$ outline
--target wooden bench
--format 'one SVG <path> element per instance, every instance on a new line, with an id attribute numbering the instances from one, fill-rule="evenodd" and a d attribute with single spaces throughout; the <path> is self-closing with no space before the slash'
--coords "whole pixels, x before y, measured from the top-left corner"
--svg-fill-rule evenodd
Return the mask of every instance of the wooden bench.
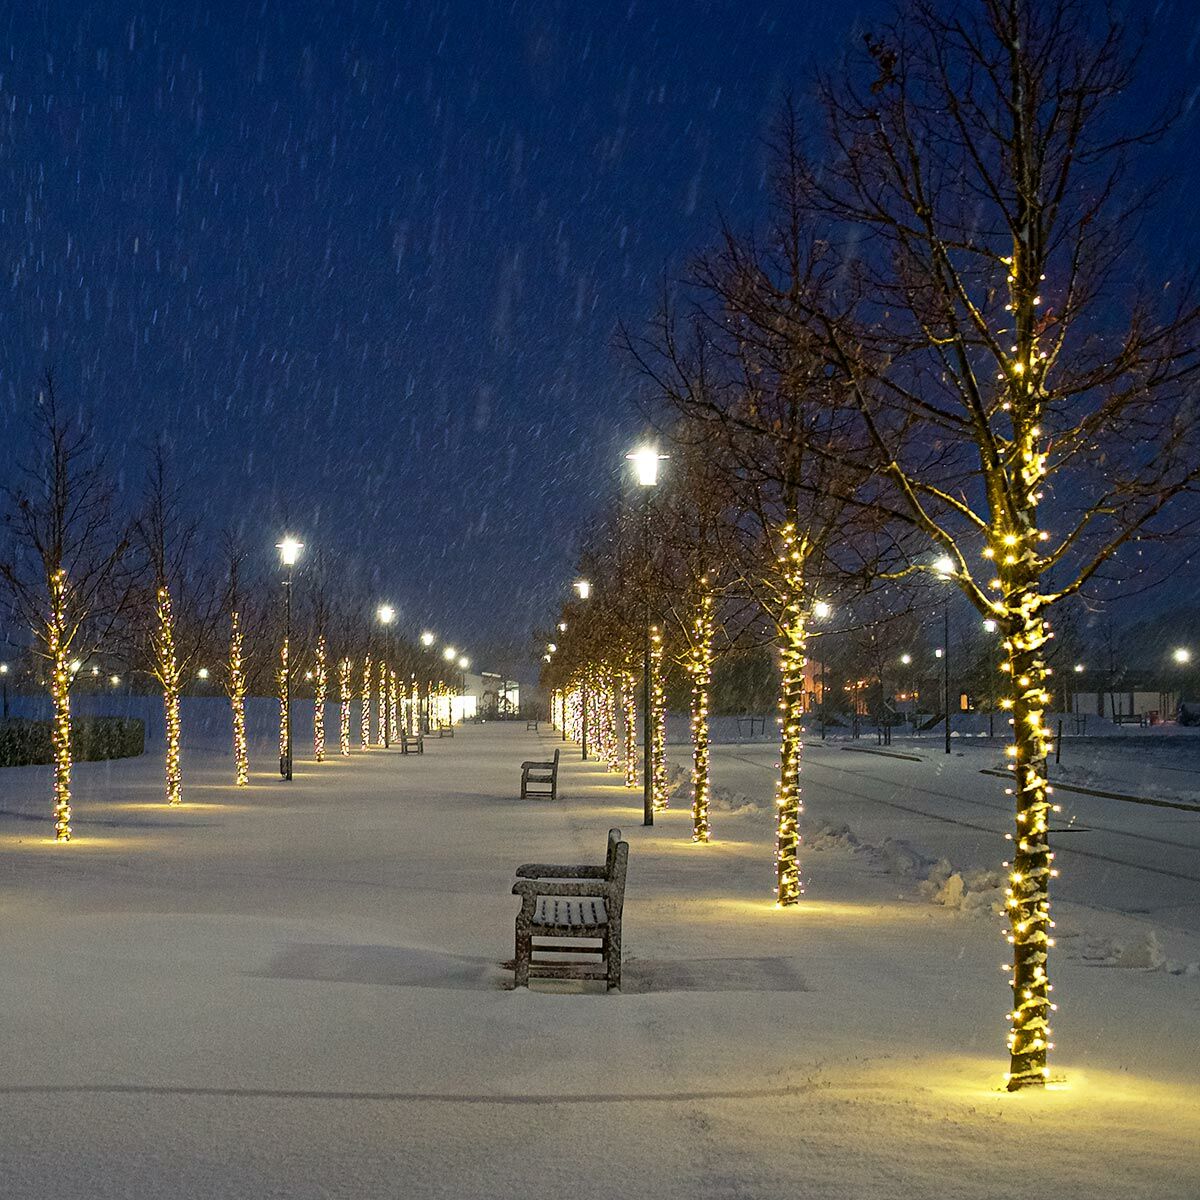
<path id="1" fill-rule="evenodd" d="M 526 730 L 529 731 L 538 732 L 539 722 L 537 719 L 529 719 L 526 723 Z"/>
<path id="2" fill-rule="evenodd" d="M 453 724 L 439 724 L 437 731 L 439 739 L 445 737 L 453 738 L 455 736 Z"/>
<path id="3" fill-rule="evenodd" d="M 605 980 L 608 989 L 621 988 L 621 928 L 629 846 L 616 828 L 609 832 L 606 860 L 603 865 L 525 864 L 517 868 L 512 892 L 523 900 L 515 925 L 514 987 L 528 987 L 529 977 Z M 557 947 L 557 953 L 598 957 L 599 961 L 534 958 L 534 954 L 556 953 L 555 942 L 571 942 Z M 599 941 L 599 947 L 577 943 Z"/>
<path id="4" fill-rule="evenodd" d="M 402 754 L 406 755 L 411 753 L 424 754 L 424 734 L 412 735 L 403 730 L 401 732 L 401 746 Z"/>
<path id="5" fill-rule="evenodd" d="M 560 750 L 556 749 L 552 760 L 543 762 L 535 761 L 526 761 L 521 764 L 521 799 L 531 796 L 547 796 L 553 800 L 557 797 L 557 777 L 560 755 Z"/>

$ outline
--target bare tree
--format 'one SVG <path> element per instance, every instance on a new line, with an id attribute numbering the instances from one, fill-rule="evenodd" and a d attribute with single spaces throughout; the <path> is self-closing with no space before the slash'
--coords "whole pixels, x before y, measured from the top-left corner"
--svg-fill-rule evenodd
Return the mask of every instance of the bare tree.
<path id="1" fill-rule="evenodd" d="M 56 393 L 54 376 L 48 369 L 38 395 L 33 422 L 34 450 L 20 469 L 20 483 L 5 489 L 7 545 L 0 561 L 0 578 L 13 619 L 31 629 L 36 649 L 49 664 L 49 686 L 53 707 L 55 840 L 68 841 L 71 836 L 71 743 L 70 690 L 75 671 L 105 642 L 127 605 L 133 581 L 127 557 L 130 538 L 115 514 L 111 483 L 96 464 L 91 429 L 68 414 Z"/>
<path id="2" fill-rule="evenodd" d="M 1200 468 L 1193 388 L 1200 361 L 1200 312 L 1190 278 L 1152 279 L 1128 254 L 1143 202 L 1126 187 L 1130 154 L 1162 132 L 1161 123 L 1130 131 L 1115 110 L 1132 70 L 1122 30 L 1108 8 L 1072 0 L 983 0 L 965 7 L 910 0 L 880 33 L 868 37 L 860 67 L 824 89 L 827 152 L 807 177 L 807 213 L 834 268 L 822 286 L 797 297 L 847 410 L 857 413 L 872 452 L 862 460 L 890 484 L 889 502 L 923 534 L 932 552 L 921 566 L 955 582 L 1005 639 L 1017 827 L 1008 902 L 1013 951 L 1009 1089 L 1044 1082 L 1051 1039 L 1050 811 L 1046 774 L 1049 616 L 1056 605 L 1120 567 L 1122 552 L 1172 535 L 1196 516 L 1177 502 L 1195 494 Z"/>
<path id="3" fill-rule="evenodd" d="M 136 523 L 136 542 L 146 561 L 153 594 L 143 608 L 138 630 L 142 662 L 162 691 L 166 731 L 165 746 L 166 800 L 170 805 L 182 803 L 181 720 L 181 688 L 209 645 L 221 607 L 221 596 L 192 554 L 198 527 L 182 517 L 179 487 L 169 483 L 165 449 L 161 445 L 155 448 L 147 475 L 143 513 Z"/>

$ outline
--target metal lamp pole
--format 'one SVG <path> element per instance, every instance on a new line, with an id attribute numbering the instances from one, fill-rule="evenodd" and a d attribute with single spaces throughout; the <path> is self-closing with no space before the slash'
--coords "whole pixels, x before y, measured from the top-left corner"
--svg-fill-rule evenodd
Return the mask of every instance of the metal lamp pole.
<path id="1" fill-rule="evenodd" d="M 951 752 L 950 679 L 949 642 L 949 597 L 944 601 L 943 616 L 943 682 L 946 708 L 945 727 L 945 752 L 948 756 Z"/>
<path id="2" fill-rule="evenodd" d="M 285 591 L 285 645 L 287 649 L 284 674 L 285 714 L 285 753 L 281 773 L 284 780 L 291 781 L 293 776 L 292 717 L 291 688 L 291 608 L 293 565 L 288 563 L 284 585 Z"/>

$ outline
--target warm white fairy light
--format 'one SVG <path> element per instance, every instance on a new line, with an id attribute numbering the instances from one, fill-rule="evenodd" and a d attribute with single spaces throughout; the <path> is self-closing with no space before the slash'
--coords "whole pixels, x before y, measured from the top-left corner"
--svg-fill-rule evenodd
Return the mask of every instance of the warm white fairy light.
<path id="1" fill-rule="evenodd" d="M 230 635 L 228 669 L 228 691 L 232 713 L 235 783 L 239 787 L 248 786 L 249 769 L 245 710 L 246 682 L 244 662 L 244 639 L 239 611 L 235 610 L 230 613 Z"/>
<path id="2" fill-rule="evenodd" d="M 709 591 L 707 578 L 702 578 L 701 591 L 691 632 L 691 642 L 686 664 L 691 681 L 691 729 L 693 752 L 692 791 L 693 841 L 705 843 L 711 839 L 709 812 L 711 793 L 709 737 L 709 708 L 713 669 L 713 598 Z"/>
<path id="3" fill-rule="evenodd" d="M 52 739 L 55 766 L 54 794 L 55 840 L 67 843 L 71 838 L 71 764 L 70 686 L 71 678 L 66 631 L 69 584 L 66 571 L 60 568 L 53 573 L 50 580 L 50 608 L 47 632 L 47 649 L 51 666 L 51 693 L 53 708 Z"/>
<path id="4" fill-rule="evenodd" d="M 320 634 L 317 639 L 315 651 L 314 684 L 314 746 L 315 758 L 318 763 L 323 762 L 325 755 L 325 713 L 327 686 L 327 666 L 326 662 L 327 648 L 325 634 Z"/>
<path id="5" fill-rule="evenodd" d="M 663 670 L 664 652 L 662 629 L 655 624 L 650 631 L 651 684 L 650 695 L 651 719 L 651 749 L 652 799 L 653 808 L 658 811 L 666 809 L 669 804 L 666 770 L 666 710 L 664 674 Z"/>
<path id="6" fill-rule="evenodd" d="M 163 691 L 165 730 L 166 801 L 173 805 L 181 803 L 180 720 L 180 671 L 175 647 L 173 611 L 169 589 L 161 585 L 156 589 L 155 624 L 153 647 L 156 673 Z"/>
<path id="7" fill-rule="evenodd" d="M 399 733 L 398 722 L 398 683 L 396 671 L 388 669 L 388 724 L 390 740 L 394 741 L 398 740 Z"/>
<path id="8" fill-rule="evenodd" d="M 387 717 L 387 666 L 381 658 L 377 665 L 377 689 L 376 693 L 377 705 L 376 713 L 377 717 L 376 727 L 377 731 L 376 744 L 381 745 L 387 740 L 387 729 L 386 725 Z"/>
<path id="9" fill-rule="evenodd" d="M 801 721 L 803 708 L 805 653 L 807 625 L 803 596 L 806 545 L 797 535 L 796 525 L 789 523 L 782 528 L 779 565 L 787 598 L 781 625 L 780 736 L 780 760 L 776 799 L 776 902 L 780 907 L 797 904 L 803 892 L 799 859 L 800 836 L 799 825 L 803 809 L 799 778 L 803 746 Z"/>
<path id="10" fill-rule="evenodd" d="M 340 752 L 342 756 L 348 756 L 350 752 L 352 686 L 352 663 L 350 657 L 343 657 L 339 663 L 339 688 L 340 710 L 339 732 Z"/>
<path id="11" fill-rule="evenodd" d="M 367 655 L 364 659 L 360 703 L 360 731 L 361 745 L 365 750 L 371 746 L 371 696 L 372 692 L 373 668 L 371 656 Z"/>
<path id="12" fill-rule="evenodd" d="M 277 674 L 277 680 L 279 703 L 279 743 L 281 760 L 287 757 L 289 746 L 289 690 L 290 664 L 289 657 L 290 651 L 289 640 L 285 637 L 281 645 L 280 662 Z"/>
<path id="13" fill-rule="evenodd" d="M 631 789 L 637 785 L 637 749 L 636 745 L 637 717 L 635 682 L 634 673 L 627 668 L 622 672 L 621 685 L 623 704 L 623 744 L 624 782 L 626 787 Z"/>

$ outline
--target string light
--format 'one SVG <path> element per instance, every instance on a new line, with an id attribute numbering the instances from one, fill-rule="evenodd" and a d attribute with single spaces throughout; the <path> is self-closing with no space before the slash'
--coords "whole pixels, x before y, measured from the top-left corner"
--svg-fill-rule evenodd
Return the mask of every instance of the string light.
<path id="1" fill-rule="evenodd" d="M 349 756 L 350 750 L 352 683 L 351 678 L 352 666 L 350 657 L 345 657 L 339 661 L 340 735 L 340 752 L 342 756 Z"/>
<path id="2" fill-rule="evenodd" d="M 324 761 L 325 751 L 325 712 L 327 685 L 326 655 L 327 649 L 325 635 L 321 634 L 317 639 L 315 651 L 314 682 L 314 750 L 315 758 L 318 763 Z"/>
<path id="3" fill-rule="evenodd" d="M 289 692 L 288 685 L 290 668 L 289 659 L 289 640 L 285 637 L 281 646 L 280 664 L 277 678 L 279 702 L 279 742 L 281 759 L 286 758 L 288 749 Z"/>
<path id="4" fill-rule="evenodd" d="M 362 747 L 367 750 L 371 744 L 371 702 L 372 672 L 372 658 L 368 655 L 364 657 L 360 712 L 360 734 Z"/>
<path id="5" fill-rule="evenodd" d="M 650 632 L 651 687 L 650 691 L 652 804 L 655 811 L 665 810 L 669 804 L 667 784 L 665 748 L 666 740 L 666 709 L 663 665 L 664 655 L 663 635 L 659 626 L 652 625 Z"/>
<path id="6" fill-rule="evenodd" d="M 803 892 L 799 860 L 800 837 L 799 824 L 803 809 L 799 780 L 802 752 L 801 720 L 803 711 L 805 652 L 807 627 L 803 605 L 804 567 L 807 555 L 807 542 L 798 541 L 795 524 L 788 523 L 781 529 L 782 551 L 779 558 L 787 602 L 782 623 L 780 701 L 780 770 L 776 799 L 776 904 L 781 907 L 797 904 Z"/>
<path id="7" fill-rule="evenodd" d="M 66 634 L 68 587 L 66 570 L 60 568 L 53 572 L 50 581 L 50 618 L 47 631 L 47 647 L 51 663 L 51 692 L 54 714 L 52 737 L 55 765 L 54 794 L 55 841 L 68 842 L 71 838 L 71 764 L 70 687 L 71 675 Z"/>
<path id="8" fill-rule="evenodd" d="M 686 664 L 691 680 L 691 730 L 693 750 L 692 788 L 693 841 L 706 844 L 711 838 L 709 815 L 710 790 L 709 709 L 713 667 L 713 599 L 707 588 L 707 577 L 701 580 L 702 591 L 693 623 L 691 644 Z"/>
<path id="9" fill-rule="evenodd" d="M 631 789 L 637 785 L 637 760 L 636 745 L 637 711 L 634 673 L 627 666 L 622 675 L 622 688 L 624 727 L 623 761 L 624 765 L 624 782 L 626 787 Z"/>
<path id="10" fill-rule="evenodd" d="M 156 673 L 163 690 L 165 722 L 166 780 L 166 801 L 172 805 L 181 804 L 180 719 L 180 671 L 175 647 L 173 613 L 169 589 L 161 584 L 156 591 L 156 621 L 155 634 L 152 640 Z"/>
<path id="11" fill-rule="evenodd" d="M 236 787 L 248 786 L 248 755 L 245 708 L 246 682 L 244 666 L 243 645 L 244 638 L 239 612 L 235 610 L 230 613 L 230 635 L 228 669 L 228 691 L 232 710 L 235 777 Z"/>
<path id="12" fill-rule="evenodd" d="M 398 740 L 398 717 L 397 713 L 398 697 L 398 684 L 396 671 L 389 669 L 388 676 L 388 719 L 390 740 L 394 741 Z"/>
<path id="13" fill-rule="evenodd" d="M 386 706 L 387 668 L 385 663 L 381 658 L 377 665 L 377 688 L 376 692 L 377 706 L 377 734 L 376 745 L 382 745 L 386 739 L 386 728 L 385 723 L 387 719 Z"/>

